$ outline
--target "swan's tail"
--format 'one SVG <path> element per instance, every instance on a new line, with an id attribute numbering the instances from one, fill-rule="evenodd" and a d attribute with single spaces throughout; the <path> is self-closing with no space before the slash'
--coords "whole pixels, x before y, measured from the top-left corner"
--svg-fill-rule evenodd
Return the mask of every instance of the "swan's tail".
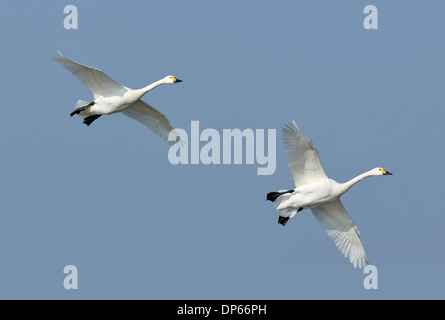
<path id="1" fill-rule="evenodd" d="M 278 198 L 284 194 L 289 194 L 294 192 L 294 190 L 289 190 L 287 191 L 271 192 L 267 194 L 267 201 L 275 202 Z"/>

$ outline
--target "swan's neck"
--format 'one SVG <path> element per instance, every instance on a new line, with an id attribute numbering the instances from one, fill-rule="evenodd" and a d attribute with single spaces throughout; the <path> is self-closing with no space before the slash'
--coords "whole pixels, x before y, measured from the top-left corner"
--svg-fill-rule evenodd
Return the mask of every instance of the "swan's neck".
<path id="1" fill-rule="evenodd" d="M 344 194 L 346 192 L 353 186 L 360 181 L 368 177 L 373 176 L 372 171 L 373 170 L 366 172 L 352 179 L 347 182 L 340 184 L 340 194 Z"/>
<path id="2" fill-rule="evenodd" d="M 164 82 L 161 78 L 161 80 L 155 82 L 145 87 L 138 90 L 137 90 L 140 95 L 140 97 L 144 96 L 147 93 L 157 87 L 165 83 Z"/>

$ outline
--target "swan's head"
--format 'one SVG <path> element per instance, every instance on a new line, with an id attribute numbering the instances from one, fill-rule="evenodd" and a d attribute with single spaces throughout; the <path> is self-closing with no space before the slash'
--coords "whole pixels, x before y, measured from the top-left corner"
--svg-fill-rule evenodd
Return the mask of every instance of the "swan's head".
<path id="1" fill-rule="evenodd" d="M 378 176 L 387 175 L 392 175 L 392 173 L 382 168 L 378 167 L 376 168 L 371 171 L 372 175 Z"/>
<path id="2" fill-rule="evenodd" d="M 172 84 L 181 82 L 183 81 L 171 75 L 170 75 L 168 76 L 167 76 L 163 79 L 165 84 Z"/>

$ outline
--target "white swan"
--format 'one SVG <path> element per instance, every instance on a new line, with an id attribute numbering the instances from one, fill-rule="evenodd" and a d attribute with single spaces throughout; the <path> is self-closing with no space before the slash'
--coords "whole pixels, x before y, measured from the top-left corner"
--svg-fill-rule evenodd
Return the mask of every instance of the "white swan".
<path id="1" fill-rule="evenodd" d="M 170 75 L 141 89 L 134 90 L 118 84 L 100 70 L 77 63 L 66 58 L 58 51 L 59 56 L 51 58 L 56 62 L 71 72 L 94 94 L 94 100 L 90 102 L 79 100 L 76 105 L 76 109 L 70 114 L 71 116 L 78 114 L 84 118 L 83 123 L 89 126 L 91 123 L 102 115 L 107 115 L 120 112 L 134 119 L 146 126 L 161 137 L 167 141 L 170 132 L 172 132 L 171 138 L 177 139 L 179 137 L 173 129 L 165 115 L 161 113 L 151 106 L 140 100 L 146 93 L 162 84 L 170 84 L 182 82 L 182 80 Z M 175 143 L 174 140 L 169 143 Z"/>
<path id="2" fill-rule="evenodd" d="M 375 168 L 345 183 L 340 183 L 328 178 L 320 162 L 318 152 L 314 144 L 304 136 L 294 121 L 290 124 L 283 128 L 283 141 L 288 157 L 290 170 L 295 182 L 296 189 L 284 191 L 272 192 L 267 195 L 267 200 L 273 201 L 279 214 L 278 223 L 283 225 L 298 212 L 304 209 L 310 209 L 332 239 L 340 251 L 348 258 L 355 268 L 363 268 L 368 261 L 362 244 L 360 240 L 360 233 L 339 198 L 358 182 L 365 178 L 372 176 L 393 175 L 382 168 Z"/>

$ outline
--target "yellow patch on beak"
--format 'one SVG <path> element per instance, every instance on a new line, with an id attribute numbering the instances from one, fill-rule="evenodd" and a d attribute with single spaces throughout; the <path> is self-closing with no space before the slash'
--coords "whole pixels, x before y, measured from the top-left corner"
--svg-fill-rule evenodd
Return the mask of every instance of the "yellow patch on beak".
<path id="1" fill-rule="evenodd" d="M 173 82 L 177 82 L 177 79 L 175 77 L 171 77 L 173 81 Z"/>
<path id="2" fill-rule="evenodd" d="M 381 169 L 382 173 L 385 175 L 387 172 L 385 169 Z"/>

